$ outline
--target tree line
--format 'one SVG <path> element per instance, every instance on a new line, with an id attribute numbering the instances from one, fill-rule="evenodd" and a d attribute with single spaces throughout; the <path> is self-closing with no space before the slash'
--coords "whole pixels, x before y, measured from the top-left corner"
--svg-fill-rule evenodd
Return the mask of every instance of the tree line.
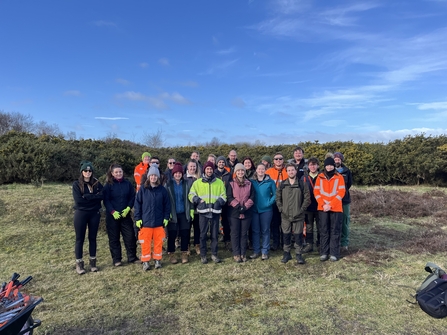
<path id="1" fill-rule="evenodd" d="M 33 133 L 12 130 L 0 136 L 0 184 L 17 183 L 70 182 L 79 177 L 80 161 L 89 160 L 94 164 L 96 176 L 104 180 L 108 167 L 113 163 L 122 164 L 126 177 L 133 181 L 133 169 L 141 160 L 141 154 L 147 150 L 154 156 L 158 156 L 161 163 L 161 170 L 165 169 L 168 158 L 172 157 L 185 164 L 194 149 L 200 152 L 202 164 L 211 153 L 227 157 L 229 151 L 233 149 L 237 151 L 239 160 L 248 155 L 257 164 L 265 154 L 272 156 L 277 152 L 281 152 L 285 158 L 292 158 L 294 147 L 299 146 L 304 149 L 306 159 L 314 155 L 322 162 L 327 152 L 342 152 L 345 157 L 345 164 L 351 169 L 355 185 L 417 185 L 422 184 L 443 186 L 447 184 L 447 136 L 443 135 L 434 137 L 422 134 L 408 137 L 387 143 L 355 143 L 351 141 L 341 141 L 321 143 L 317 141 L 293 144 L 268 146 L 255 144 L 242 143 L 233 145 L 214 143 L 198 146 L 152 148 L 129 141 L 114 138 L 103 140 L 81 139 L 83 140 L 66 139 L 61 136 L 49 135 L 40 135 Z"/>

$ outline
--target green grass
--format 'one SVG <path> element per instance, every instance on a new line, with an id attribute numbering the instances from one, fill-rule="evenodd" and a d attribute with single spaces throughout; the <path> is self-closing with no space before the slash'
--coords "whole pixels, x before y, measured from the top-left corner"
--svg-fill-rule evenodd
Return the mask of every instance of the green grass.
<path id="1" fill-rule="evenodd" d="M 429 249 L 408 251 L 412 246 L 407 244 L 414 238 L 416 229 L 432 229 L 417 226 L 432 218 L 416 219 L 366 217 L 352 212 L 351 252 L 337 263 L 320 262 L 317 252 L 306 255 L 307 265 L 296 267 L 294 260 L 284 265 L 280 261 L 283 252 L 274 252 L 268 261 L 258 259 L 242 264 L 233 263 L 231 254 L 219 246 L 223 263 L 202 265 L 196 255 L 190 257 L 190 264 L 171 265 L 165 260 L 163 269 L 143 272 L 139 265 L 128 265 L 118 268 L 113 267 L 103 222 L 98 237 L 98 257 L 99 272 L 77 276 L 74 266 L 74 237 L 71 186 L 55 184 L 38 187 L 13 184 L 0 186 L 0 281 L 8 281 L 13 272 L 19 272 L 23 278 L 31 274 L 34 278 L 26 287 L 29 293 L 43 297 L 44 301 L 33 311 L 33 317 L 42 319 L 42 325 L 35 330 L 35 334 L 365 334 L 443 334 L 446 321 L 431 318 L 418 307 L 406 301 L 426 276 L 424 266 L 428 260 L 445 267 L 445 251 L 433 252 Z M 432 227 L 440 228 L 441 224 L 433 219 Z M 84 248 L 87 252 L 88 242 Z"/>

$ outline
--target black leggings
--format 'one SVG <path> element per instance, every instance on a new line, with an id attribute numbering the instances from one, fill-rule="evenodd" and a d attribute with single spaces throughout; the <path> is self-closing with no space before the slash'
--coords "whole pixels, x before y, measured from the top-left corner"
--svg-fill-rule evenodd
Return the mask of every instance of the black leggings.
<path id="1" fill-rule="evenodd" d="M 76 259 L 83 259 L 83 246 L 85 238 L 86 231 L 88 226 L 89 253 L 90 257 L 96 257 L 97 242 L 96 239 L 99 226 L 100 218 L 100 212 L 96 210 L 97 211 L 88 211 L 76 210 L 74 214 L 74 225 L 76 237 L 75 248 L 75 255 Z"/>

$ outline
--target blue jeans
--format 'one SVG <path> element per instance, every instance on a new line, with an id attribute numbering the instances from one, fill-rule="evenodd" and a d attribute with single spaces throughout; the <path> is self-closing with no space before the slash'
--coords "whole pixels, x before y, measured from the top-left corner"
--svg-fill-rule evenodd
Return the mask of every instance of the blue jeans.
<path id="1" fill-rule="evenodd" d="M 272 218 L 273 214 L 272 210 L 266 212 L 260 213 L 253 212 L 252 223 L 253 245 L 254 253 L 258 254 L 262 252 L 262 254 L 268 254 L 270 247 L 270 225 Z M 262 246 L 260 242 L 262 238 Z"/>

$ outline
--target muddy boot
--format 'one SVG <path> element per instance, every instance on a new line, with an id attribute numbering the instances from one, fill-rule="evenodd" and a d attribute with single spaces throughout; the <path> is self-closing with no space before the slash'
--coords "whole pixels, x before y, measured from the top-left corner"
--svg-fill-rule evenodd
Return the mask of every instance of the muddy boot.
<path id="1" fill-rule="evenodd" d="M 84 261 L 82 260 L 76 260 L 76 272 L 80 275 L 85 274 L 86 270 L 85 272 L 84 265 Z"/>
<path id="2" fill-rule="evenodd" d="M 96 265 L 96 257 L 92 258 L 91 256 L 89 260 L 90 267 L 90 271 L 93 272 L 97 272 L 98 270 L 97 266 Z"/>
<path id="3" fill-rule="evenodd" d="M 189 258 L 188 251 L 184 251 L 182 252 L 181 263 L 184 264 L 185 264 L 189 262 Z"/>
<path id="4" fill-rule="evenodd" d="M 313 244 L 309 243 L 307 244 L 306 244 L 302 250 L 302 253 L 308 253 L 313 251 Z"/>
<path id="5" fill-rule="evenodd" d="M 195 246 L 195 250 L 197 255 L 200 255 L 200 244 L 196 244 Z"/>
<path id="6" fill-rule="evenodd" d="M 178 258 L 177 260 L 175 253 L 173 252 L 168 253 L 169 255 L 169 260 L 171 264 L 177 264 L 178 262 Z"/>
<path id="7" fill-rule="evenodd" d="M 297 265 L 300 265 L 305 264 L 305 261 L 301 254 L 296 254 Z"/>

